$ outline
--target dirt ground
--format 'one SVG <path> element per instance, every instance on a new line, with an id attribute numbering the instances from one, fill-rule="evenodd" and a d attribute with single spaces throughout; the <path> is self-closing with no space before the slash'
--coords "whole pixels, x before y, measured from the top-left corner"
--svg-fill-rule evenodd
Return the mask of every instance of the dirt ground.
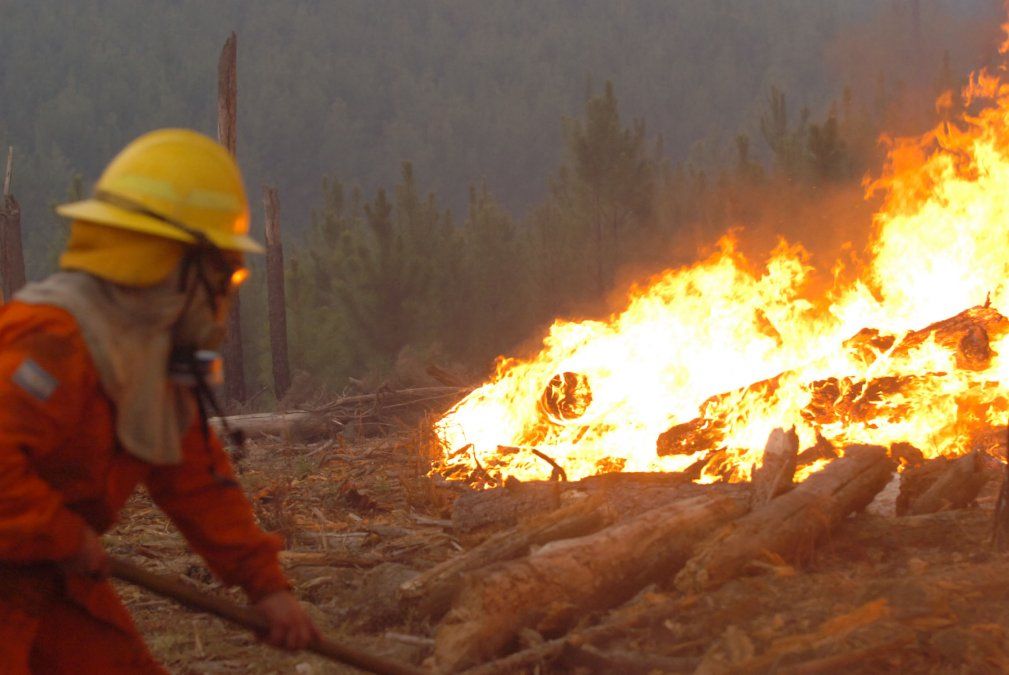
<path id="1" fill-rule="evenodd" d="M 582 617 L 558 660 L 535 667 L 536 672 L 862 673 L 1009 673 L 1009 557 L 993 552 L 989 542 L 996 483 L 991 482 L 973 509 L 897 519 L 892 513 L 893 490 L 887 490 L 867 512 L 852 517 L 806 560 L 791 565 L 782 560 L 759 561 L 753 575 L 730 583 L 715 592 L 689 597 L 656 584 L 610 613 Z M 474 545 L 480 537 L 456 537 L 449 521 L 452 493 L 423 478 L 427 465 L 416 438 L 398 437 L 344 445 L 337 441 L 298 446 L 279 442 L 252 444 L 240 477 L 265 528 L 284 535 L 289 551 L 283 560 L 299 594 L 331 637 L 380 654 L 418 664 L 431 655 L 433 627 L 399 603 L 394 589 L 413 574 Z M 156 656 L 174 673 L 351 673 L 314 655 L 281 653 L 257 644 L 253 635 L 121 583 L 118 588 Z M 144 494 L 129 503 L 120 525 L 105 538 L 110 550 L 158 572 L 180 575 L 201 588 L 241 600 L 241 593 L 221 588 Z M 524 633 L 522 647 L 558 636 Z M 616 628 L 602 637 L 587 630 L 602 621 Z"/>

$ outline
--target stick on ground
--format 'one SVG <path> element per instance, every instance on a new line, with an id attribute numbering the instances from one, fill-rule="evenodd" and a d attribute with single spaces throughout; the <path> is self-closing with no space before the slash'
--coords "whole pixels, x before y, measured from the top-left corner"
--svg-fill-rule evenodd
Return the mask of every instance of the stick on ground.
<path id="1" fill-rule="evenodd" d="M 244 627 L 259 632 L 266 630 L 268 625 L 265 619 L 251 608 L 241 606 L 219 597 L 202 592 L 172 577 L 156 574 L 125 560 L 113 558 L 111 564 L 111 576 L 173 600 L 192 609 L 210 613 Z M 371 672 L 383 675 L 421 675 L 424 671 L 413 666 L 374 655 L 324 637 L 323 639 L 308 649 L 324 657 Z"/>

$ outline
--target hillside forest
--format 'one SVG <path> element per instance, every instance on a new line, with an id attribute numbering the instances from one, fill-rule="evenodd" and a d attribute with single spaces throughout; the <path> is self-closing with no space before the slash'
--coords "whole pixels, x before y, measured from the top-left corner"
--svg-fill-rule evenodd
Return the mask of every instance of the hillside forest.
<path id="1" fill-rule="evenodd" d="M 0 0 L 0 147 L 15 147 L 15 192 L 22 205 L 29 277 L 38 278 L 52 270 L 67 230 L 51 206 L 86 193 L 108 159 L 132 137 L 159 126 L 184 126 L 215 134 L 216 56 L 231 29 L 238 34 L 239 119 L 238 152 L 253 209 L 253 232 L 262 239 L 262 185 L 279 188 L 286 261 L 289 336 L 298 392 L 345 389 L 350 378 L 380 382 L 409 379 L 433 362 L 473 380 L 489 372 L 496 356 L 531 349 L 554 318 L 602 317 L 618 306 L 629 285 L 667 268 L 692 263 L 729 230 L 757 259 L 782 237 L 803 243 L 814 260 L 857 249 L 871 226 L 872 200 L 864 196 L 864 180 L 880 168 L 888 138 L 920 132 L 956 111 L 934 105 L 944 91 L 956 90 L 1001 40 L 1002 3 L 996 0 L 712 0 L 697 2 L 571 0 L 537 1 L 275 0 L 151 3 L 145 12 L 125 0 Z M 272 398 L 264 275 L 257 272 L 242 290 L 247 379 L 263 404 Z"/>

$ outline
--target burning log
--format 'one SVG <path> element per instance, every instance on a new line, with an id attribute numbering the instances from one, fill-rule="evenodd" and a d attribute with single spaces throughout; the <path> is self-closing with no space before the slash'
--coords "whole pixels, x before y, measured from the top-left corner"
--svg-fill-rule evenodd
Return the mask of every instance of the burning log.
<path id="1" fill-rule="evenodd" d="M 616 520 L 616 513 L 599 496 L 584 498 L 539 518 L 494 535 L 464 554 L 448 560 L 426 571 L 401 585 L 399 594 L 403 599 L 417 603 L 421 612 L 429 616 L 441 616 L 449 608 L 452 597 L 462 580 L 463 574 L 499 562 L 511 560 L 527 554 L 530 548 L 557 540 L 582 536 L 596 531 Z"/>
<path id="2" fill-rule="evenodd" d="M 624 600 L 652 580 L 666 577 L 690 556 L 699 538 L 707 531 L 746 512 L 744 500 L 705 494 L 656 508 L 592 534 L 549 544 L 526 558 L 498 565 L 466 577 L 451 611 L 444 618 L 436 631 L 435 660 L 440 669 L 451 672 L 479 663 L 507 648 L 521 628 L 532 627 L 546 635 L 566 629 L 579 613 L 608 607 Z"/>
<path id="3" fill-rule="evenodd" d="M 856 359 L 871 364 L 880 352 L 892 348 L 889 358 L 897 358 L 905 355 L 932 337 L 936 343 L 954 353 L 958 368 L 980 372 L 988 368 L 992 355 L 988 341 L 1009 333 L 1009 320 L 991 307 L 974 307 L 955 316 L 906 335 L 897 342 L 893 336 L 882 335 L 875 330 L 865 329 L 846 342 L 844 347 Z M 944 377 L 945 373 L 924 373 L 915 375 L 885 376 L 866 381 L 856 381 L 849 378 L 830 378 L 808 383 L 811 401 L 802 412 L 803 419 L 820 426 L 851 421 L 866 421 L 878 416 L 885 410 L 889 417 L 902 411 L 885 403 L 895 394 L 907 392 L 938 377 Z M 724 436 L 726 402 L 744 397 L 772 398 L 786 372 L 773 378 L 752 384 L 742 389 L 714 396 L 700 405 L 700 416 L 672 427 L 657 438 L 656 449 L 659 456 L 675 454 L 692 454 L 702 450 L 715 451 L 721 446 Z"/>
<path id="4" fill-rule="evenodd" d="M 941 457 L 933 459 L 904 471 L 901 477 L 900 493 L 896 501 L 896 515 L 920 515 L 965 507 L 974 501 L 985 484 L 998 475 L 994 459 L 990 465 L 980 453 L 973 452 L 955 459 Z"/>
<path id="5" fill-rule="evenodd" d="M 752 479 L 752 508 L 757 508 L 769 502 L 775 497 L 790 489 L 796 468 L 799 442 L 794 427 L 788 434 L 781 429 L 773 429 L 766 444 L 761 467 L 754 469 Z"/>
<path id="6" fill-rule="evenodd" d="M 676 586 L 686 593 L 713 588 L 745 572 L 748 566 L 769 553 L 787 559 L 794 559 L 806 553 L 819 538 L 853 512 L 864 508 L 888 482 L 894 467 L 884 448 L 877 446 L 852 446 L 839 458 L 792 490 L 725 527 L 710 538 L 676 577 Z"/>

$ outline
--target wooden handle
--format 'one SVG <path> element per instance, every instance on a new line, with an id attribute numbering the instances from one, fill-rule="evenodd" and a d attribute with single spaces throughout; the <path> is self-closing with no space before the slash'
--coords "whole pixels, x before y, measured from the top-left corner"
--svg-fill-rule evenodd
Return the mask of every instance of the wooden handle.
<path id="1" fill-rule="evenodd" d="M 111 558 L 111 576 L 143 588 L 193 609 L 210 613 L 254 631 L 262 632 L 268 629 L 268 621 L 255 610 L 198 590 L 174 577 L 156 574 L 125 560 Z M 423 675 L 425 671 L 410 665 L 368 653 L 327 638 L 309 646 L 308 650 L 333 660 L 381 675 Z"/>

